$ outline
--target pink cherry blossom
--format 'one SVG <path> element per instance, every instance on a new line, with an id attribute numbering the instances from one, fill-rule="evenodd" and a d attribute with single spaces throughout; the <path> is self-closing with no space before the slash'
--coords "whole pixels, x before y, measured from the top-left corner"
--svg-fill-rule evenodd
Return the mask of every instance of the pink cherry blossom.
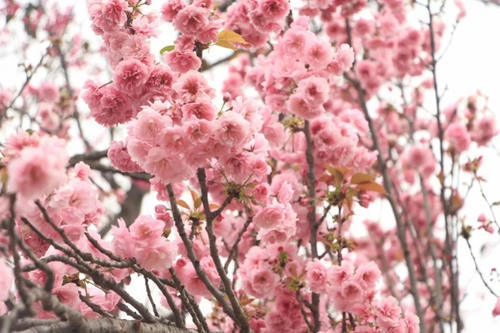
<path id="1" fill-rule="evenodd" d="M 27 147 L 21 150 L 19 156 L 11 161 L 8 166 L 9 179 L 7 185 L 9 191 L 16 192 L 28 199 L 35 199 L 48 194 L 54 190 L 65 181 L 65 167 L 68 159 L 63 142 L 58 139 L 50 137 L 43 137 L 37 147 Z"/>
<path id="2" fill-rule="evenodd" d="M 199 31 L 203 30 L 208 23 L 208 10 L 194 5 L 190 5 L 185 7 L 179 11 L 176 15 L 174 23 L 176 28 L 182 33 L 188 35 L 196 35 Z"/>
<path id="3" fill-rule="evenodd" d="M 138 60 L 133 58 L 131 59 L 123 60 L 117 65 L 115 69 L 114 80 L 117 88 L 126 93 L 132 95 L 136 95 L 140 93 L 149 76 L 148 67 Z"/>

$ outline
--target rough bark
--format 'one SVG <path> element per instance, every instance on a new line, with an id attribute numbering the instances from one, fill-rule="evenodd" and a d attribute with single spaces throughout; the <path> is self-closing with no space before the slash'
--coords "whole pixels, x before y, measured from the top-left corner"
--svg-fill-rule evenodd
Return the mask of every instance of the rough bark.
<path id="1" fill-rule="evenodd" d="M 136 321 L 112 318 L 100 318 L 96 319 L 87 319 L 83 327 L 77 327 L 68 322 L 64 321 L 43 320 L 37 321 L 35 326 L 26 328 L 26 324 L 13 327 L 12 332 L 33 333 L 67 333 L 71 332 L 102 333 L 111 333 L 115 332 L 126 333 L 192 333 L 196 331 L 178 328 L 170 324 L 162 323 L 147 323 Z"/>

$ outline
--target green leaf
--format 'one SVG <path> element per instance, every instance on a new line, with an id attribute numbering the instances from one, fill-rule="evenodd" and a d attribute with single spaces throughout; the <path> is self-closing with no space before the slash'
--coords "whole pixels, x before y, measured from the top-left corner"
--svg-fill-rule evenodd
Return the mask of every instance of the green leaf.
<path id="1" fill-rule="evenodd" d="M 160 54 L 164 54 L 166 52 L 170 52 L 174 50 L 175 49 L 175 45 L 169 45 L 164 47 L 160 50 Z"/>

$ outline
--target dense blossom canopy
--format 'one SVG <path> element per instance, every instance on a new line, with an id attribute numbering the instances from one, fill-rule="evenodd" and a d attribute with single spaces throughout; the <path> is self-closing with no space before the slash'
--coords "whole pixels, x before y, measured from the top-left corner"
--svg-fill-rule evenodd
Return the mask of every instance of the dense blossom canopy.
<path id="1" fill-rule="evenodd" d="M 500 231 L 494 216 L 481 212 L 467 220 L 463 212 L 471 186 L 481 186 L 479 147 L 487 146 L 498 133 L 495 118 L 481 93 L 464 97 L 449 107 L 443 103 L 436 69 L 452 31 L 465 15 L 463 2 L 392 0 L 248 0 L 226 1 L 198 0 L 87 0 L 92 36 L 83 36 L 73 30 L 75 16 L 63 4 L 49 1 L 26 5 L 23 1 L 7 0 L 1 10 L 6 12 L 6 30 L 22 19 L 27 39 L 43 41 L 40 64 L 25 68 L 27 78 L 21 89 L 0 88 L 2 126 L 17 128 L 2 144 L 0 215 L 0 332 L 30 328 L 90 332 L 135 331 L 140 324 L 146 332 L 209 331 L 270 333 L 289 332 L 460 332 L 465 319 L 460 312 L 463 286 L 457 264 L 457 244 L 460 237 L 468 244 L 474 233 Z M 175 43 L 156 51 L 152 46 L 165 29 L 171 29 Z M 156 207 L 141 212 L 141 202 L 146 192 L 155 194 Z M 222 47 L 231 50 L 230 56 L 212 61 L 211 52 Z M 384 216 L 366 218 L 368 207 L 384 206 Z M 144 282 L 148 306 L 136 297 Z M 93 63 L 92 56 L 106 63 L 107 71 Z M 37 83 L 37 75 L 44 70 L 52 74 Z M 491 315 L 500 315 L 500 300 Z M 496 295 L 482 275 L 486 289 Z M 75 141 L 82 150 L 75 156 Z"/>

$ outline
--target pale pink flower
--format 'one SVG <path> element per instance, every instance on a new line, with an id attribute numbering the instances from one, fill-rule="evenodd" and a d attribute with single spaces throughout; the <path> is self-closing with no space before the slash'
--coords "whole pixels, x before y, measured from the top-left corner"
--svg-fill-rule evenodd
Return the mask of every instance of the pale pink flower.
<path id="1" fill-rule="evenodd" d="M 148 246 L 153 241 L 158 238 L 161 238 L 164 230 L 165 226 L 163 222 L 152 217 L 147 215 L 140 215 L 134 222 L 130 227 L 130 233 L 134 241 L 136 246 L 143 248 Z"/>
<path id="2" fill-rule="evenodd" d="M 121 61 L 117 66 L 114 71 L 114 81 L 116 84 L 117 88 L 130 95 L 137 95 L 141 94 L 143 85 L 145 84 L 149 77 L 149 71 L 148 67 L 138 60 L 133 58 L 132 58 Z"/>
<path id="3" fill-rule="evenodd" d="M 327 65 L 333 58 L 333 51 L 331 47 L 328 42 L 321 40 L 312 40 L 308 41 L 305 52 L 305 56 L 304 61 L 314 70 L 320 70 L 324 69 Z"/>
<path id="4" fill-rule="evenodd" d="M 222 144 L 228 146 L 234 147 L 238 147 L 242 145 L 246 140 L 250 132 L 248 123 L 241 115 L 237 113 L 232 111 L 228 111 L 223 114 L 218 120 L 218 124 L 216 130 L 216 136 L 218 141 Z"/>
<path id="5" fill-rule="evenodd" d="M 165 224 L 165 228 L 169 229 L 173 227 L 173 221 L 171 216 L 166 206 L 162 205 L 156 205 L 155 208 L 155 218 L 161 220 Z"/>
<path id="6" fill-rule="evenodd" d="M 171 69 L 177 72 L 183 73 L 187 72 L 191 70 L 197 70 L 201 65 L 201 60 L 191 51 L 182 52 L 175 50 L 170 52 L 166 53 L 164 57 L 166 62 L 167 62 Z"/>
<path id="7" fill-rule="evenodd" d="M 113 226 L 112 231 L 113 236 L 112 245 L 113 252 L 117 255 L 123 258 L 130 258 L 134 257 L 135 251 L 134 245 L 134 241 L 123 219 L 119 218 L 118 221 L 118 226 Z"/>
<path id="8" fill-rule="evenodd" d="M 203 119 L 201 120 L 194 120 L 188 121 L 185 122 L 185 127 L 186 135 L 189 141 L 201 143 L 206 143 L 211 136 L 214 130 L 214 123 Z"/>
<path id="9" fill-rule="evenodd" d="M 195 99 L 200 97 L 205 98 L 210 98 L 214 96 L 214 93 L 203 77 L 202 74 L 196 71 L 188 71 L 188 72 L 179 77 L 179 79 L 175 82 L 173 86 L 174 90 L 178 93 L 180 98 L 186 102 L 194 101 Z"/>
<path id="10" fill-rule="evenodd" d="M 141 165 L 145 171 L 157 176 L 166 183 L 182 181 L 183 179 L 188 177 L 192 172 L 191 168 L 176 156 L 169 155 L 163 148 L 152 148 L 149 152 L 143 165 Z"/>
<path id="11" fill-rule="evenodd" d="M 376 312 L 379 317 L 395 320 L 399 318 L 401 314 L 401 309 L 398 305 L 397 300 L 393 297 L 392 296 L 381 299 L 376 306 Z"/>
<path id="12" fill-rule="evenodd" d="M 91 109 L 99 107 L 101 98 L 102 98 L 103 94 L 99 88 L 99 87 L 95 82 L 88 80 L 90 81 L 86 81 L 83 88 L 84 88 L 82 95 L 83 100 L 86 102 Z"/>
<path id="13" fill-rule="evenodd" d="M 296 231 L 296 215 L 292 210 L 288 209 L 284 211 L 288 213 L 281 223 L 271 228 L 261 228 L 258 233 L 257 238 L 261 240 L 263 243 L 274 244 L 279 244 L 284 243 L 289 240 L 295 235 Z"/>
<path id="14" fill-rule="evenodd" d="M 407 331 L 407 333 L 418 333 L 419 331 L 419 318 L 414 314 L 410 312 L 406 312 L 405 315 L 404 322 L 405 320 Z"/>
<path id="15" fill-rule="evenodd" d="M 183 258 L 179 258 L 175 263 L 174 267 L 181 281 L 185 286 L 187 291 L 196 296 L 202 296 L 210 299 L 212 295 L 198 276 L 193 266 L 190 262 Z M 217 286 L 220 282 L 220 278 L 217 273 L 213 264 L 211 258 L 205 256 L 200 260 L 200 264 L 213 284 Z"/>
<path id="16" fill-rule="evenodd" d="M 210 21 L 207 25 L 203 31 L 197 33 L 196 38 L 198 40 L 202 43 L 205 44 L 216 41 L 217 37 L 219 31 L 221 26 L 221 22 L 214 21 Z"/>
<path id="17" fill-rule="evenodd" d="M 312 292 L 320 293 L 325 291 L 327 282 L 327 270 L 324 266 L 319 260 L 315 259 L 315 260 L 309 262 L 306 267 L 306 280 L 308 285 Z"/>
<path id="18" fill-rule="evenodd" d="M 139 264 L 145 268 L 151 270 L 159 270 L 171 267 L 177 255 L 177 248 L 175 244 L 170 242 L 163 238 L 157 238 L 151 240 L 147 246 L 138 248 L 136 253 L 136 257 Z"/>
<path id="19" fill-rule="evenodd" d="M 37 96 L 40 101 L 47 102 L 56 102 L 59 98 L 60 94 L 58 89 L 53 83 L 48 81 L 43 81 L 38 88 L 37 92 Z"/>
<path id="20" fill-rule="evenodd" d="M 275 203 L 264 208 L 257 212 L 253 219 L 253 223 L 257 226 L 261 228 L 272 228 L 276 226 L 282 222 L 285 217 L 284 212 L 284 205 Z"/>
<path id="21" fill-rule="evenodd" d="M 471 134 L 472 139 L 480 145 L 486 145 L 498 132 L 496 125 L 496 121 L 494 117 L 487 115 L 475 121 Z"/>
<path id="22" fill-rule="evenodd" d="M 455 149 L 456 149 L 457 153 L 462 153 L 468 149 L 471 141 L 469 134 L 466 127 L 462 124 L 458 122 L 454 122 L 447 127 L 445 133 L 444 132 L 445 137 Z"/>
<path id="23" fill-rule="evenodd" d="M 211 102 L 207 100 L 199 100 L 199 101 L 192 103 L 185 104 L 182 108 L 183 115 L 187 118 L 192 117 L 199 119 L 213 120 L 216 114 L 215 109 Z"/>
<path id="24" fill-rule="evenodd" d="M 263 268 L 259 270 L 254 270 L 250 271 L 250 276 L 248 282 L 248 293 L 255 297 L 262 298 L 266 296 L 271 294 L 280 278 L 268 268 Z"/>
<path id="25" fill-rule="evenodd" d="M 357 63 L 356 68 L 356 72 L 359 78 L 364 82 L 366 82 L 372 79 L 376 74 L 376 70 L 375 66 L 373 62 L 368 60 L 362 60 Z"/>
<path id="26" fill-rule="evenodd" d="M 309 120 L 319 116 L 324 111 L 322 105 L 314 106 L 309 104 L 306 98 L 303 94 L 295 94 L 289 97 L 288 106 L 291 112 L 296 115 L 305 119 Z"/>
<path id="27" fill-rule="evenodd" d="M 7 188 L 12 192 L 17 192 L 26 199 L 35 199 L 50 193 L 63 183 L 66 179 L 66 172 L 65 167 L 68 160 L 63 141 L 52 137 L 43 137 L 37 147 L 28 147 L 23 149 L 18 157 L 12 160 L 7 167 L 9 178 L 8 176 Z"/>
<path id="28" fill-rule="evenodd" d="M 351 277 L 354 272 L 354 267 L 349 263 L 343 263 L 342 266 L 333 266 L 329 267 L 327 274 L 328 274 L 328 280 L 332 286 L 336 287 L 336 288 L 340 287 L 341 284 L 349 278 Z"/>
<path id="29" fill-rule="evenodd" d="M 80 179 L 85 181 L 88 180 L 89 176 L 90 176 L 91 170 L 89 166 L 83 162 L 78 162 L 73 169 L 73 172 L 74 176 Z"/>
<path id="30" fill-rule="evenodd" d="M 379 269 L 377 265 L 373 262 L 369 262 L 359 266 L 356 270 L 355 276 L 364 288 L 374 288 L 381 274 Z"/>
<path id="31" fill-rule="evenodd" d="M 153 146 L 152 145 L 140 140 L 129 137 L 128 139 L 127 146 L 127 150 L 129 153 L 131 157 L 134 162 L 140 164 L 141 167 L 143 164 L 150 150 Z"/>
<path id="32" fill-rule="evenodd" d="M 103 309 L 111 313 L 116 307 L 118 303 L 121 299 L 119 295 L 112 291 L 105 292 L 98 288 L 90 285 L 86 289 L 93 303 L 99 305 Z M 79 305 L 79 309 L 86 318 L 98 318 L 99 314 L 93 311 L 82 301 Z"/>
<path id="33" fill-rule="evenodd" d="M 289 318 L 287 318 L 281 313 L 277 311 L 272 311 L 267 314 L 265 318 L 266 324 L 266 330 L 263 332 L 268 333 L 274 332 L 279 333 L 290 332 L 290 326 L 291 324 Z"/>
<path id="34" fill-rule="evenodd" d="M 138 172 L 142 171 L 139 165 L 132 160 L 127 150 L 125 143 L 121 141 L 113 141 L 110 145 L 108 152 L 108 157 L 112 165 L 118 169 L 127 172 Z"/>
<path id="35" fill-rule="evenodd" d="M 364 293 L 362 288 L 360 284 L 356 281 L 352 279 L 347 279 L 349 280 L 344 281 L 341 286 L 341 293 L 344 298 L 345 299 L 352 303 L 354 303 L 359 302 L 362 298 Z"/>
<path id="36" fill-rule="evenodd" d="M 347 44 L 342 44 L 339 49 L 336 56 L 336 59 L 340 65 L 342 69 L 342 70 L 346 70 L 350 68 L 352 66 L 354 59 L 355 55 L 353 49 Z"/>
<path id="37" fill-rule="evenodd" d="M 53 210 L 68 224 L 80 225 L 86 221 L 86 215 L 95 212 L 100 205 L 98 198 L 98 193 L 96 187 L 88 181 L 84 181 L 78 178 L 73 178 L 66 184 L 58 189 L 51 198 L 48 207 Z"/>
<path id="38" fill-rule="evenodd" d="M 408 149 L 405 153 L 406 157 L 406 161 L 409 167 L 415 168 L 418 170 L 422 171 L 425 175 L 429 175 L 434 169 L 434 158 L 432 152 L 428 148 L 421 145 L 414 145 Z"/>
<path id="39" fill-rule="evenodd" d="M 316 107 L 326 102 L 330 89 L 327 80 L 320 77 L 312 76 L 303 80 L 299 81 L 297 90 L 297 94 L 304 96 L 305 99 L 310 106 L 311 107 Z"/>
<path id="40" fill-rule="evenodd" d="M 298 57 L 302 55 L 304 50 L 306 46 L 307 38 L 308 35 L 302 31 L 296 31 L 290 30 L 285 34 L 283 38 L 278 45 L 280 52 L 287 55 L 294 57 Z"/>
<path id="41" fill-rule="evenodd" d="M 163 148 L 171 154 L 175 152 L 181 153 L 185 151 L 189 143 L 187 142 L 184 128 L 180 127 L 171 127 L 166 129 L 165 129 L 160 140 L 161 146 Z"/>
<path id="42" fill-rule="evenodd" d="M 269 194 L 269 185 L 266 183 L 261 183 L 254 188 L 252 193 L 256 200 L 260 202 L 266 202 Z"/>
<path id="43" fill-rule="evenodd" d="M 137 115 L 137 119 L 129 126 L 129 131 L 135 138 L 146 142 L 150 144 L 158 144 L 162 136 L 163 131 L 172 123 L 170 118 L 166 116 L 162 116 L 151 108 L 145 108 Z"/>

